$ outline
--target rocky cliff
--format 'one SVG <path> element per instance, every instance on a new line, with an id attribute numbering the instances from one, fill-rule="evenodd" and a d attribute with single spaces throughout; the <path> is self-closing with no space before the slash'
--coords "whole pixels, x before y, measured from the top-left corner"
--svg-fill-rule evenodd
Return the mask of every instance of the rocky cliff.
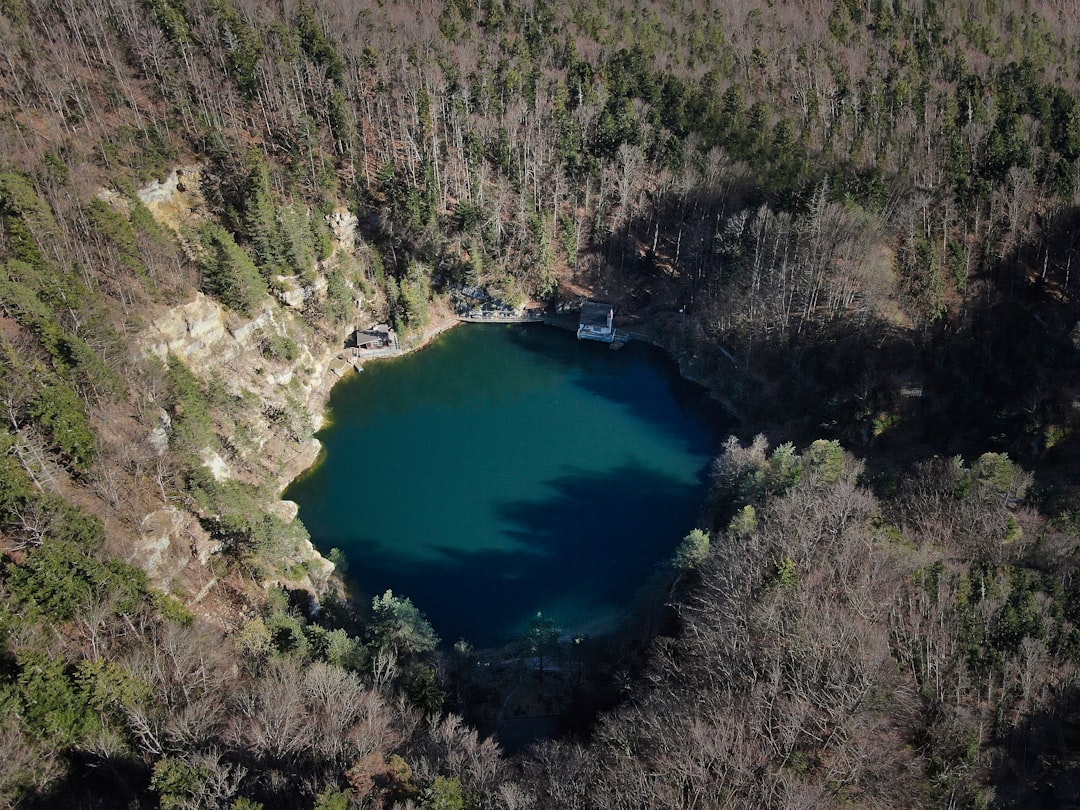
<path id="1" fill-rule="evenodd" d="M 224 388 L 232 405 L 214 417 L 224 449 L 206 446 L 199 457 L 216 482 L 240 481 L 259 494 L 261 510 L 288 523 L 296 521 L 297 505 L 279 498 L 285 486 L 317 460 L 321 445 L 312 435 L 322 425 L 324 405 L 342 364 L 334 362 L 341 353 L 345 336 L 305 318 L 303 304 L 326 288 L 326 270 L 356 250 L 356 218 L 341 208 L 327 218 L 335 240 L 332 256 L 314 267 L 306 283 L 294 277 L 276 279 L 275 293 L 248 317 L 241 316 L 200 292 L 179 305 L 158 306 L 149 311 L 137 342 L 146 363 L 181 362 L 203 385 Z M 206 517 L 186 504 L 170 503 L 141 516 L 140 539 L 130 556 L 165 590 L 182 590 L 191 602 L 200 603 L 224 587 L 213 572 L 220 547 L 203 526 Z M 139 190 L 136 195 L 160 223 L 182 237 L 205 216 L 205 203 L 198 189 L 199 168 L 187 166 L 172 173 L 164 181 Z M 319 594 L 327 588 L 333 567 L 305 538 L 273 566 L 279 575 L 269 579 Z M 160 419 L 144 440 L 158 458 L 167 452 L 172 422 L 165 410 L 160 410 Z"/>

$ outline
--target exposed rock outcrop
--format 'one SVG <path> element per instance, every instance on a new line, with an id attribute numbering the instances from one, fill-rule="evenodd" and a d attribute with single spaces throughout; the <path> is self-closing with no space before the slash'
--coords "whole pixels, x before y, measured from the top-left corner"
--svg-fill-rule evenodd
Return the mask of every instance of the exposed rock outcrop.
<path id="1" fill-rule="evenodd" d="M 358 224 L 358 218 L 344 207 L 339 207 L 327 216 L 327 222 L 334 236 L 336 249 L 351 252 L 356 249 L 356 236 Z"/>
<path id="2" fill-rule="evenodd" d="M 168 591 L 173 578 L 194 561 L 206 566 L 212 554 L 219 550 L 218 546 L 192 515 L 175 507 L 167 507 L 148 514 L 143 518 L 140 528 L 140 542 L 134 550 L 133 561 L 139 564 L 159 586 Z"/>
<path id="3" fill-rule="evenodd" d="M 259 491 L 278 492 L 317 459 L 321 444 L 310 435 L 321 426 L 326 397 L 337 378 L 328 371 L 341 346 L 305 322 L 300 310 L 311 297 L 325 291 L 326 279 L 320 268 L 313 268 L 313 280 L 303 281 L 297 276 L 277 279 L 281 305 L 271 298 L 248 319 L 224 308 L 215 300 L 198 292 L 186 303 L 152 312 L 139 341 L 148 358 L 165 363 L 174 356 L 201 380 L 224 386 L 234 398 L 236 412 L 214 417 L 227 435 L 234 424 L 239 437 L 225 436 L 226 451 L 205 447 L 199 457 L 218 482 L 236 478 Z M 193 515 L 171 506 L 147 514 L 142 520 L 139 545 L 132 557 L 164 588 L 195 561 L 205 566 L 218 549 Z M 198 168 L 190 167 L 172 172 L 165 181 L 137 191 L 137 197 L 161 223 L 174 228 L 203 204 L 197 188 Z M 305 540 L 286 559 L 274 561 L 278 569 L 304 572 L 300 580 L 290 580 L 289 587 L 307 587 L 317 593 L 325 587 L 334 567 Z M 329 217 L 338 250 L 354 249 L 356 218 L 342 208 Z M 161 420 L 144 439 L 157 456 L 165 452 L 172 426 L 167 412 L 161 410 Z M 270 498 L 262 508 L 289 523 L 297 518 L 297 504 Z M 287 356 L 276 356 L 273 345 L 288 345 Z"/>

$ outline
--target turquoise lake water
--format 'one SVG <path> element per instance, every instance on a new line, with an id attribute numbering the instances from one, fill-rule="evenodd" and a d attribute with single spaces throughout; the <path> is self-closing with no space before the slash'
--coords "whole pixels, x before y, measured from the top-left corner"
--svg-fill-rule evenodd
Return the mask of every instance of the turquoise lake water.
<path id="1" fill-rule="evenodd" d="M 284 496 L 300 503 L 300 516 L 321 552 L 340 547 L 350 561 L 348 575 L 362 601 L 389 589 L 414 601 L 446 643 L 463 638 L 481 648 L 513 640 L 539 610 L 569 633 L 601 633 L 613 629 L 638 593 L 695 523 L 705 496 L 707 468 L 718 448 L 722 422 L 701 388 L 681 379 L 669 359 L 654 348 L 633 342 L 615 353 L 605 344 L 578 341 L 572 333 L 540 325 L 465 325 L 449 331 L 424 350 L 395 360 L 374 362 L 337 385 L 330 396 L 328 426 L 318 435 L 326 448 L 319 465 L 291 485 Z"/>

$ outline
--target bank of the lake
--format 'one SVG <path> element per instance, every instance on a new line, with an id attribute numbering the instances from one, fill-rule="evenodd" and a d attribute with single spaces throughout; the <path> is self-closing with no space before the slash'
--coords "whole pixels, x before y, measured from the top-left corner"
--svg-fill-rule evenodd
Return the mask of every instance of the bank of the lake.
<path id="1" fill-rule="evenodd" d="M 347 556 L 359 599 L 389 588 L 411 598 L 431 619 L 439 635 L 451 642 L 462 636 L 477 645 L 499 644 L 517 635 L 539 610 L 570 632 L 597 633 L 612 629 L 656 568 L 693 525 L 705 493 L 705 473 L 722 433 L 720 416 L 703 389 L 680 378 L 673 362 L 659 350 L 637 343 L 613 353 L 603 344 L 578 343 L 572 334 L 541 326 L 469 325 L 442 334 L 423 352 L 374 364 L 335 386 L 330 398 L 328 427 L 318 435 L 325 447 L 322 462 L 288 488 L 286 496 L 300 502 L 300 516 L 323 554 L 339 547 Z"/>

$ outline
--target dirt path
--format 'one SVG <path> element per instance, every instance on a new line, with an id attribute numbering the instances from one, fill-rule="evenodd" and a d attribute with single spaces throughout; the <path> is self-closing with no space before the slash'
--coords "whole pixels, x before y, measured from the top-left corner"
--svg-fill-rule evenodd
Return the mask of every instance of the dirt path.
<path id="1" fill-rule="evenodd" d="M 423 332 L 418 341 L 415 345 L 411 344 L 403 353 L 424 347 L 440 334 L 461 323 L 455 315 L 439 313 L 440 315 L 433 325 Z"/>

